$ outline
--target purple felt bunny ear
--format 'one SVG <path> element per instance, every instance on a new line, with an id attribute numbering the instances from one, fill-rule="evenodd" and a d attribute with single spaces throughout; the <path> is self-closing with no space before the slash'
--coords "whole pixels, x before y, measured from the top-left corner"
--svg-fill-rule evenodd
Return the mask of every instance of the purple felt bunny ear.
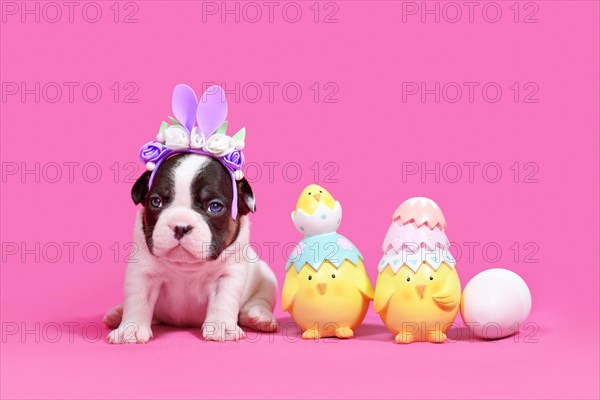
<path id="1" fill-rule="evenodd" d="M 174 88 L 172 100 L 172 107 L 175 118 L 191 132 L 196 118 L 196 112 L 198 105 L 198 100 L 193 90 L 188 86 L 184 84 L 179 84 Z"/>
<path id="2" fill-rule="evenodd" d="M 227 117 L 227 104 L 224 91 L 219 85 L 214 85 L 210 87 L 203 93 L 197 108 L 196 117 L 200 131 L 204 134 L 207 139 L 211 135 L 220 127 Z"/>

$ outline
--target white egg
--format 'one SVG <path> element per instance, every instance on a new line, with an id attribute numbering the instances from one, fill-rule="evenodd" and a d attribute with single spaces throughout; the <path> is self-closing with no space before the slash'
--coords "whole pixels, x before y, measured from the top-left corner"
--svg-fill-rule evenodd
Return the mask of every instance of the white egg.
<path id="1" fill-rule="evenodd" d="M 488 339 L 495 339 L 509 336 L 518 331 L 530 312 L 532 303 L 531 294 L 527 285 L 523 279 L 515 273 L 506 269 L 497 268 L 484 271 L 473 277 L 464 288 L 461 301 L 461 314 L 464 321 L 476 337 Z"/>

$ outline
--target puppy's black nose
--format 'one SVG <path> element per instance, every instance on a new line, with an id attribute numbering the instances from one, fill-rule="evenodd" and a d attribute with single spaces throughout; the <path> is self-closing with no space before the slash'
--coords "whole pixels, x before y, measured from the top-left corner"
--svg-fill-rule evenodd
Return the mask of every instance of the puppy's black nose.
<path id="1" fill-rule="evenodd" d="M 190 225 L 184 226 L 180 225 L 176 225 L 173 229 L 174 233 L 174 237 L 178 240 L 179 240 L 190 232 L 194 228 Z"/>

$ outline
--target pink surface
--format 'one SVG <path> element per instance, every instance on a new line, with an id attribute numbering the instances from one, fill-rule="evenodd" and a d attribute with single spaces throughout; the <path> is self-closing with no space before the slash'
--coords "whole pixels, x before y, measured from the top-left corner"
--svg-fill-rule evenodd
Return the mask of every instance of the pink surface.
<path id="1" fill-rule="evenodd" d="M 457 22 L 456 6 L 433 2 L 321 2 L 277 3 L 272 13 L 260 2 L 261 18 L 244 3 L 140 1 L 119 3 L 118 16 L 113 2 L 96 2 L 98 10 L 77 1 L 72 14 L 61 2 L 61 16 L 42 2 L 3 2 L 0 46 L 2 93 L 1 103 L 2 225 L 0 396 L 6 398 L 314 397 L 599 398 L 599 350 L 598 187 L 599 177 L 599 7 L 596 1 L 520 2 L 516 16 L 514 2 L 478 2 L 471 15 L 465 5 Z M 258 213 L 253 216 L 253 240 L 282 283 L 287 245 L 300 239 L 288 216 L 300 191 L 313 180 L 327 187 L 345 208 L 341 232 L 360 248 L 373 281 L 391 214 L 401 202 L 416 195 L 433 198 L 443 210 L 463 286 L 474 274 L 491 267 L 506 267 L 520 274 L 530 286 L 534 302 L 527 329 L 520 336 L 494 342 L 460 340 L 441 345 L 397 345 L 373 313 L 351 341 L 298 342 L 290 319 L 277 310 L 288 330 L 250 342 L 218 344 L 201 342 L 198 331 L 156 328 L 156 339 L 144 346 L 112 346 L 94 339 L 104 311 L 119 302 L 135 209 L 128 195 L 133 180 L 143 169 L 137 162 L 138 147 L 155 136 L 161 121 L 169 115 L 172 88 L 182 81 L 199 90 L 215 81 L 229 90 L 230 128 L 247 127 L 248 174 L 257 197 Z M 439 22 L 422 8 L 440 9 Z M 239 11 L 239 15 L 225 13 L 224 7 Z M 68 326 L 76 325 L 71 339 Z"/>

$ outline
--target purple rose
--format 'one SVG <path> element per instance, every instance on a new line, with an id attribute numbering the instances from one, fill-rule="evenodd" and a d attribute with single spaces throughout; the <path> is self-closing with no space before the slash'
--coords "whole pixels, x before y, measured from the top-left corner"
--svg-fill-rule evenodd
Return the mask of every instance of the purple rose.
<path id="1" fill-rule="evenodd" d="M 244 163 L 244 154 L 239 150 L 237 149 L 221 157 L 222 162 L 229 170 L 235 171 L 241 169 Z"/>
<path id="2" fill-rule="evenodd" d="M 152 141 L 145 144 L 140 150 L 139 155 L 139 159 L 144 163 L 151 162 L 155 163 L 162 159 L 167 152 L 170 150 L 164 146 L 164 145 L 156 141 Z"/>

